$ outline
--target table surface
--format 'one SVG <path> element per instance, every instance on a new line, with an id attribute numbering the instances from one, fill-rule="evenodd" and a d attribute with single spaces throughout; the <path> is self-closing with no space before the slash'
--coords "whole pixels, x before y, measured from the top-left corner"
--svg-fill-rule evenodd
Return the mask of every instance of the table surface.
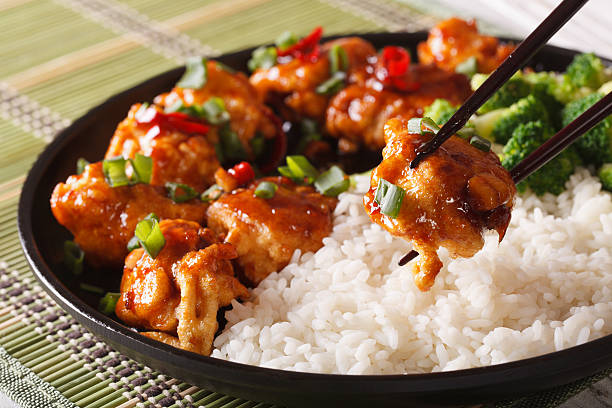
<path id="1" fill-rule="evenodd" d="M 31 163 L 57 131 L 110 95 L 179 64 L 190 54 L 212 55 L 253 44 L 269 42 L 280 32 L 290 29 L 302 34 L 317 24 L 324 25 L 328 34 L 363 30 L 417 30 L 432 26 L 437 19 L 453 15 L 477 18 L 484 31 L 523 37 L 559 2 L 551 0 L 474 0 L 463 2 L 452 0 L 327 0 L 315 1 L 293 0 L 177 0 L 171 2 L 160 0 L 0 0 L 0 25 L 5 33 L 0 39 L 0 55 L 4 56 L 0 69 L 0 152 L 0 210 L 0 277 L 3 282 L 18 278 L 26 288 L 26 292 L 51 311 L 41 312 L 43 317 L 55 312 L 67 322 L 73 322 L 53 305 L 32 279 L 28 267 L 20 253 L 14 223 L 16 205 L 21 184 Z M 57 332 L 45 332 L 49 325 L 36 325 L 34 314 L 19 316 L 17 306 L 0 302 L 0 344 L 38 375 L 44 378 L 71 401 L 81 406 L 135 406 L 143 392 L 140 386 L 119 385 L 115 394 L 100 387 L 101 379 L 113 377 L 100 367 L 93 377 L 88 373 L 76 378 L 100 394 L 98 401 L 83 393 L 84 387 L 63 382 L 52 372 L 61 365 L 69 378 L 71 366 L 78 372 L 77 363 L 58 362 L 53 365 L 25 356 L 24 345 L 16 344 L 17 335 L 30 326 L 41 338 L 28 337 L 30 344 L 44 348 L 60 343 Z M 611 0 L 592 0 L 551 40 L 553 44 L 594 52 L 612 58 L 612 43 L 610 39 Z M 612 379 L 607 377 L 560 405 L 565 408 L 612 406 Z M 170 384 L 164 392 L 185 404 L 213 403 L 222 406 L 223 396 L 207 393 L 176 381 L 163 379 L 160 384 Z M 23 406 L 45 406 L 21 395 L 13 391 L 12 396 Z M 5 394 L 0 394 L 0 407 L 16 406 Z M 145 368 L 138 366 L 151 382 L 160 385 Z M 106 350 L 103 345 L 94 345 L 86 354 Z M 32 383 L 38 384 L 28 373 L 16 372 Z M 45 397 L 54 398 L 53 391 L 45 389 Z M 88 339 L 86 334 L 80 333 L 74 340 Z M 0 364 L 0 379 L 3 371 L 6 367 Z M 0 288 L 0 298 L 7 292 Z M 8 389 L 6 384 L 0 384 L 0 389 Z"/>

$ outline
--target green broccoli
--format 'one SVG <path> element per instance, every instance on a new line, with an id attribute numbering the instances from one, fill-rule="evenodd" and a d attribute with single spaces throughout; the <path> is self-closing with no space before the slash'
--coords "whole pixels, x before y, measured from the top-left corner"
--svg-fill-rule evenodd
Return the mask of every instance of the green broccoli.
<path id="1" fill-rule="evenodd" d="M 450 102 L 444 99 L 436 99 L 433 103 L 424 109 L 423 117 L 428 117 L 435 121 L 440 127 L 449 120 L 452 115 L 457 111 L 457 107 L 450 104 Z"/>
<path id="2" fill-rule="evenodd" d="M 602 184 L 603 189 L 612 192 L 612 163 L 605 163 L 599 170 L 598 175 L 600 180 Z"/>
<path id="3" fill-rule="evenodd" d="M 519 73 L 511 78 L 498 89 L 477 111 L 480 115 L 501 108 L 509 107 L 514 103 L 530 94 L 532 90 L 531 86 Z M 480 80 L 479 78 L 476 82 Z"/>
<path id="4" fill-rule="evenodd" d="M 479 135 L 500 144 L 505 144 L 510 138 L 515 128 L 523 123 L 540 120 L 546 124 L 550 123 L 547 111 L 543 103 L 533 95 L 529 95 L 508 107 L 494 110 L 483 115 L 472 117 L 471 121 Z"/>
<path id="5" fill-rule="evenodd" d="M 575 56 L 566 71 L 568 79 L 575 87 L 588 87 L 594 89 L 599 88 L 605 81 L 604 66 L 601 60 L 592 53 L 586 53 Z"/>
<path id="6" fill-rule="evenodd" d="M 531 84 L 532 88 L 531 93 L 545 105 L 551 124 L 555 130 L 561 129 L 561 110 L 563 109 L 563 105 L 560 93 L 564 91 L 562 87 L 559 84 L 559 75 L 549 72 L 535 72 L 524 75 L 524 77 L 527 82 Z"/>
<path id="7" fill-rule="evenodd" d="M 549 192 L 557 195 L 564 191 L 566 182 L 573 173 L 580 161 L 573 148 L 568 148 L 544 166 L 517 185 L 518 192 L 524 192 L 527 186 L 535 193 L 539 195 Z M 521 124 L 514 130 L 510 139 L 503 149 L 502 165 L 509 170 L 514 167 L 536 149 L 552 135 L 553 131 L 547 123 L 539 120 Z"/>
<path id="8" fill-rule="evenodd" d="M 583 161 L 587 164 L 591 164 L 597 167 L 608 162 L 612 162 L 612 117 L 608 117 L 577 139 L 575 143 L 576 149 Z M 563 127 L 567 125 L 603 97 L 601 93 L 594 93 L 566 105 L 562 112 L 562 121 Z"/>

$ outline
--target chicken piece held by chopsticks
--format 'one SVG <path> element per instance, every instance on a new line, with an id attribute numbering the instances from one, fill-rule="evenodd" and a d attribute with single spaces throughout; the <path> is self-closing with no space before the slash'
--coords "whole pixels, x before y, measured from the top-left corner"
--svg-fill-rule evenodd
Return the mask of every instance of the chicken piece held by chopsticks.
<path id="1" fill-rule="evenodd" d="M 431 138 L 431 134 L 413 134 L 407 130 L 407 121 L 393 118 L 385 126 L 386 146 L 383 151 L 383 162 L 372 172 L 370 188 L 364 199 L 364 205 L 371 219 L 382 226 L 394 235 L 411 241 L 420 255 L 413 269 L 416 286 L 424 291 L 431 287 L 442 265 L 437 253 L 438 247 L 446 247 L 452 257 L 470 257 L 483 247 L 484 241 L 482 235 L 486 230 L 496 230 L 501 241 L 508 226 L 516 188 L 507 170 L 502 167 L 495 153 L 478 149 L 462 138 L 454 135 L 432 154 L 426 158 L 414 170 L 408 167 L 416 155 L 416 150 Z M 385 191 L 389 195 L 402 196 L 400 210 L 394 214 L 383 210 Z"/>

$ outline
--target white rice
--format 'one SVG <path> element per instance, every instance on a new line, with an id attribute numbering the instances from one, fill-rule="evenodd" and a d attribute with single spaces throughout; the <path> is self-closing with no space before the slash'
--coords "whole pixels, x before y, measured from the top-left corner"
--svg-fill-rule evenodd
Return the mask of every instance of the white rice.
<path id="1" fill-rule="evenodd" d="M 568 190 L 559 196 L 526 195 L 517 199 L 510 226 L 504 240 L 498 246 L 495 232 L 487 236 L 485 247 L 472 258 L 451 260 L 443 249 L 439 252 L 445 265 L 430 292 L 420 292 L 413 283 L 411 264 L 399 268 L 396 263 L 412 247 L 401 239 L 395 238 L 370 221 L 363 208 L 362 197 L 368 186 L 368 177 L 360 176 L 355 189 L 341 195 L 335 214 L 333 233 L 317 253 L 295 253 L 291 263 L 279 273 L 273 273 L 252 291 L 252 300 L 243 304 L 233 301 L 233 309 L 226 313 L 228 325 L 215 341 L 214 357 L 267 367 L 308 372 L 354 374 L 383 374 L 446 371 L 501 363 L 560 350 L 612 333 L 612 202 L 610 193 L 600 191 L 600 184 L 586 169 L 579 169 L 567 184 Z"/>

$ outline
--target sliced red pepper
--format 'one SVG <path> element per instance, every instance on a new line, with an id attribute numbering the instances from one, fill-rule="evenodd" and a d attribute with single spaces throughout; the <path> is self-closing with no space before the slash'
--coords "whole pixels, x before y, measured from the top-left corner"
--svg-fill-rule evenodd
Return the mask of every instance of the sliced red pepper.
<path id="1" fill-rule="evenodd" d="M 209 130 L 209 126 L 206 125 L 199 120 L 188 115 L 180 112 L 164 113 L 159 111 L 153 107 L 149 107 L 140 115 L 136 119 L 137 123 L 142 124 L 153 124 L 166 129 L 171 128 L 187 134 L 206 134 Z"/>
<path id="2" fill-rule="evenodd" d="M 321 26 L 317 26 L 310 34 L 303 38 L 295 44 L 288 48 L 283 50 L 277 47 L 277 55 L 281 57 L 286 56 L 292 56 L 306 62 L 314 62 L 318 59 L 320 52 L 319 42 L 322 36 L 323 30 Z"/>
<path id="3" fill-rule="evenodd" d="M 243 161 L 230 169 L 227 172 L 233 177 L 237 180 L 239 186 L 245 185 L 249 182 L 255 178 L 255 173 L 251 165 L 247 162 Z"/>
<path id="4" fill-rule="evenodd" d="M 382 51 L 380 59 L 381 67 L 376 73 L 377 78 L 385 85 L 400 91 L 415 91 L 420 88 L 421 84 L 410 80 L 410 74 L 409 69 L 411 61 L 410 54 L 404 48 L 395 46 L 385 46 Z"/>

